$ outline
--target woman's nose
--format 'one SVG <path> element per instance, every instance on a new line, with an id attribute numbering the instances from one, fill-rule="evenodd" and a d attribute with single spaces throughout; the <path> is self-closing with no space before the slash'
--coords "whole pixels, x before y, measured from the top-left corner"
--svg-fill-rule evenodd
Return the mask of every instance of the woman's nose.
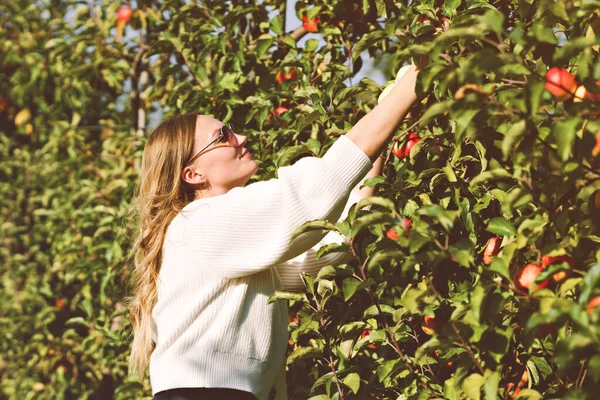
<path id="1" fill-rule="evenodd" d="M 238 147 L 243 146 L 247 141 L 247 136 L 238 134 L 236 134 L 236 135 L 238 142 Z"/>

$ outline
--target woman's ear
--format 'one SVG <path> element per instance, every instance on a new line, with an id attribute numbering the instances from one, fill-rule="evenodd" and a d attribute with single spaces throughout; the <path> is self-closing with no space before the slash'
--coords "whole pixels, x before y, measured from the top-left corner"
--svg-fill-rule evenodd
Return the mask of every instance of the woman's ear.
<path id="1" fill-rule="evenodd" d="M 205 182 L 205 177 L 199 171 L 195 171 L 190 167 L 185 167 L 183 171 L 182 172 L 182 179 L 189 184 L 195 184 L 193 185 L 204 184 Z"/>

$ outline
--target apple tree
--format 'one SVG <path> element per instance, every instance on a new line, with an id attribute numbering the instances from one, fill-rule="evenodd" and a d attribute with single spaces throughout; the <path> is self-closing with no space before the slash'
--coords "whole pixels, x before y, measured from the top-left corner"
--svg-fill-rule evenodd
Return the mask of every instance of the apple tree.
<path id="1" fill-rule="evenodd" d="M 392 80 L 403 64 L 424 62 L 417 86 L 419 100 L 388 146 L 383 174 L 365 183 L 377 187 L 376 196 L 354 205 L 346 220 L 335 224 L 313 221 L 298 229 L 336 230 L 346 238 L 345 243 L 321 248 L 320 255 L 343 250 L 353 255 L 345 264 L 325 266 L 317 276 L 306 276 L 304 292 L 275 292 L 271 301 L 290 301 L 288 380 L 289 399 L 535 399 L 546 398 L 593 399 L 600 384 L 600 130 L 598 121 L 600 98 L 600 4 L 597 0 L 548 2 L 534 0 L 481 2 L 472 0 L 374 1 L 342 0 L 284 2 L 148 0 L 120 4 L 105 0 L 84 2 L 16 0 L 1 6 L 3 52 L 0 61 L 0 142 L 2 265 L 2 328 L 6 336 L 0 347 L 0 391 L 3 397 L 132 398 L 150 395 L 149 381 L 126 376 L 131 327 L 121 301 L 128 290 L 126 280 L 133 227 L 128 214 L 149 119 L 156 103 L 168 116 L 189 112 L 207 113 L 243 129 L 260 170 L 253 180 L 275 178 L 277 169 L 308 155 L 320 156 L 342 134 L 375 106 L 385 87 L 368 78 L 355 78 L 369 58 Z M 299 22 L 286 21 L 286 7 L 293 7 Z"/>

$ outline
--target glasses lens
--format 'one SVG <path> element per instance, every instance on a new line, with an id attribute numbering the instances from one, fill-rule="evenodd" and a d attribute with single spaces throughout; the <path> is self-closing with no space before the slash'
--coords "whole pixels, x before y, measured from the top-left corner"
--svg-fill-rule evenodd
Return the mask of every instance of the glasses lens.
<path id="1" fill-rule="evenodd" d="M 236 132 L 231 124 L 227 126 L 222 127 L 224 132 L 227 136 L 228 141 L 231 146 L 236 147 L 239 145 L 237 138 L 237 137 L 234 132 Z"/>

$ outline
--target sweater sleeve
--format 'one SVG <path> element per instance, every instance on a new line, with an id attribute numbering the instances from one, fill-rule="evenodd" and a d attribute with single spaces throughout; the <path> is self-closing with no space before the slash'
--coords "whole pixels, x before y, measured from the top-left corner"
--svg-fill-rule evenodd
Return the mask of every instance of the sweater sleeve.
<path id="1" fill-rule="evenodd" d="M 320 242 L 305 252 L 296 257 L 276 266 L 280 279 L 285 289 L 292 290 L 304 289 L 304 283 L 300 276 L 304 273 L 311 275 L 316 275 L 323 266 L 330 265 L 335 265 L 340 264 L 348 260 L 351 253 L 347 252 L 332 252 L 317 259 L 318 250 L 322 247 L 331 244 L 341 244 L 345 242 L 345 238 L 337 232 L 331 231 L 326 234 Z M 346 220 L 350 207 L 356 203 L 362 198 L 358 193 L 358 186 L 352 190 L 340 217 L 339 221 Z"/>
<path id="2" fill-rule="evenodd" d="M 225 194 L 195 201 L 187 205 L 176 218 L 178 227 L 182 232 L 185 245 L 195 252 L 197 263 L 218 276 L 225 278 L 235 278 L 259 272 L 288 260 L 310 249 L 325 236 L 325 232 L 315 231 L 304 233 L 291 242 L 291 233 L 306 221 L 324 219 L 334 222 L 338 219 L 351 190 L 370 170 L 373 164 L 366 154 L 345 136 L 341 136 L 322 158 L 306 157 L 289 166 L 278 169 L 278 178 L 232 189 Z"/>

